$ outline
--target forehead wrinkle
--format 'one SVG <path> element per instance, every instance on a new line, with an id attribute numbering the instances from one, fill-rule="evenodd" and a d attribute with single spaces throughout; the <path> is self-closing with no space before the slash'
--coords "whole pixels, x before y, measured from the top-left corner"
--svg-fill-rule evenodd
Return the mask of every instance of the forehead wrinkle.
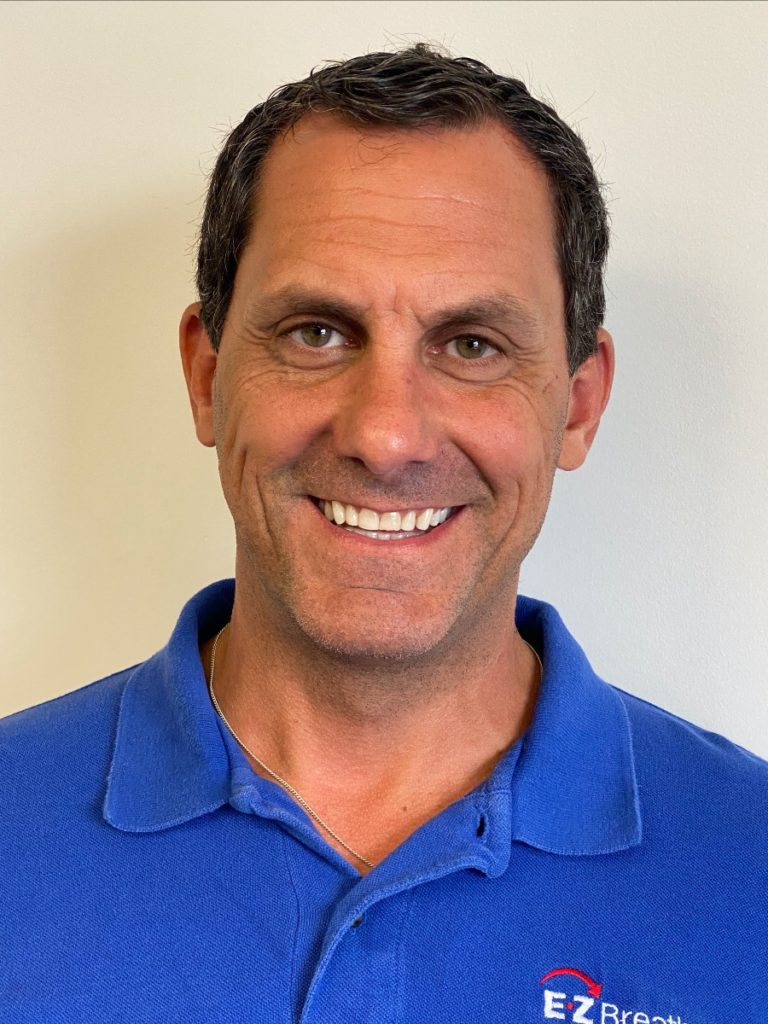
<path id="1" fill-rule="evenodd" d="M 460 265 L 471 264 L 476 258 L 472 253 L 478 253 L 498 263 L 500 238 L 507 251 L 514 249 L 514 239 L 500 228 L 484 234 L 464 232 L 459 235 L 455 224 L 447 225 L 443 222 L 418 223 L 413 221 L 399 222 L 365 213 L 326 217 L 322 224 L 306 223 L 297 218 L 285 227 L 283 236 L 272 249 L 276 262 L 287 252 L 292 261 L 310 261 L 327 267 L 319 251 L 321 247 L 327 247 L 330 256 L 336 261 L 332 268 L 338 270 L 340 261 L 349 261 L 349 254 L 355 251 L 380 253 L 387 258 L 409 260 L 428 258 L 439 273 L 442 264 L 446 271 L 455 273 Z M 365 227 L 365 231 L 354 231 L 354 237 L 339 234 L 348 226 L 358 223 Z"/>
<path id="2" fill-rule="evenodd" d="M 485 189 L 478 195 L 472 195 L 470 187 L 464 192 L 449 191 L 435 192 L 431 184 L 417 185 L 409 181 L 404 184 L 403 190 L 392 190 L 392 183 L 389 179 L 386 184 L 391 186 L 373 187 L 350 184 L 335 177 L 328 180 L 319 181 L 305 188 L 304 197 L 310 204 L 335 205 L 335 201 L 340 198 L 345 206 L 362 203 L 360 216 L 375 219 L 388 219 L 375 216 L 373 204 L 384 202 L 393 206 L 402 205 L 410 208 L 414 205 L 427 209 L 458 206 L 486 212 L 495 217 L 503 216 L 508 204 L 509 194 L 505 192 L 494 196 Z M 332 209 L 329 215 L 346 218 L 347 214 Z M 409 219 L 403 223 L 409 226 L 414 222 Z M 443 211 L 439 216 L 446 216 Z"/>
<path id="3" fill-rule="evenodd" d="M 446 223 L 444 211 L 431 217 L 425 211 L 426 217 L 417 217 L 418 211 L 407 215 L 403 210 L 398 217 L 394 210 L 379 211 L 372 206 L 363 206 L 355 209 L 331 207 L 327 209 L 322 208 L 322 220 L 318 223 L 318 212 L 315 208 L 282 213 L 284 224 L 303 229 L 308 227 L 314 230 L 331 223 L 341 224 L 362 222 L 367 228 L 379 226 L 390 229 L 441 231 L 446 234 L 457 231 L 456 223 Z M 424 209 L 424 202 L 420 198 L 417 202 L 419 209 Z M 461 230 L 462 238 L 469 233 Z M 498 234 L 507 234 L 500 230 Z M 486 225 L 483 232 L 488 231 Z"/>
<path id="4" fill-rule="evenodd" d="M 394 228 L 410 230 L 427 230 L 434 231 L 443 230 L 446 234 L 449 229 L 443 225 L 428 221 L 418 221 L 411 218 L 400 220 L 390 216 L 382 215 L 377 215 L 370 210 L 362 210 L 358 212 L 329 212 L 324 219 L 323 224 L 355 222 L 361 221 L 367 226 L 378 226 L 390 229 Z M 301 217 L 296 217 L 294 222 L 303 227 L 305 223 Z M 309 223 L 313 228 L 317 226 L 311 220 Z"/>
<path id="5" fill-rule="evenodd" d="M 409 183 L 410 191 L 392 192 L 377 188 L 341 184 L 334 180 L 329 183 L 330 187 L 318 187 L 307 191 L 307 196 L 320 195 L 324 197 L 331 195 L 340 195 L 345 198 L 380 199 L 391 200 L 395 202 L 418 203 L 422 204 L 426 202 L 439 204 L 455 202 L 481 209 L 487 209 L 489 205 L 487 192 L 483 192 L 483 201 L 459 193 L 447 192 L 412 191 L 413 185 Z"/>

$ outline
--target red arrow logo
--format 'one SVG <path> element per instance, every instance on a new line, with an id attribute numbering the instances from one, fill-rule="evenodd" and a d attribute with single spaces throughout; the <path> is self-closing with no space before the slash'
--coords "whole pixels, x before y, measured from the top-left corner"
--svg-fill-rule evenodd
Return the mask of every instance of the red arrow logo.
<path id="1" fill-rule="evenodd" d="M 566 974 L 575 976 L 584 982 L 587 986 L 588 993 L 595 998 L 599 998 L 602 990 L 602 984 L 595 981 L 583 972 L 571 967 L 565 967 L 550 971 L 539 980 L 541 984 L 556 976 Z"/>

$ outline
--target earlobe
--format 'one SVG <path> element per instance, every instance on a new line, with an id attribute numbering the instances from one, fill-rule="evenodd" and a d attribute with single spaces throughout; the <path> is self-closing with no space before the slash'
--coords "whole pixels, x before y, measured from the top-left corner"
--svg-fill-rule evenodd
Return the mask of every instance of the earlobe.
<path id="1" fill-rule="evenodd" d="M 583 464 L 591 447 L 609 398 L 614 374 L 615 356 L 611 335 L 601 327 L 597 332 L 598 350 L 577 369 L 571 378 L 568 411 L 558 465 L 562 470 L 574 470 Z"/>
<path id="2" fill-rule="evenodd" d="M 179 340 L 182 363 L 197 436 L 202 444 L 212 448 L 215 444 L 213 417 L 213 388 L 217 357 L 207 332 L 200 318 L 200 303 L 194 303 L 185 310 L 182 316 L 179 328 Z"/>

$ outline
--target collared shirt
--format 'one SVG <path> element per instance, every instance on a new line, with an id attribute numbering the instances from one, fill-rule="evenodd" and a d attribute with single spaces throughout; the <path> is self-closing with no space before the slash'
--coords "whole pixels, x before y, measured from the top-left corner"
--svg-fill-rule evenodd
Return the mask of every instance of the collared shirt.
<path id="1" fill-rule="evenodd" d="M 426 823 L 364 877 L 332 849 L 284 789 L 256 775 L 210 704 L 198 647 L 228 620 L 233 598 L 232 580 L 208 587 L 185 606 L 167 647 L 141 665 L 0 722 L 0 1021 L 18 1024 L 73 1022 L 348 1022 L 352 1024 L 567 1021 L 577 1024 L 757 1024 L 768 1017 L 768 764 L 728 742 L 600 681 L 552 606 L 520 597 L 516 615 L 519 632 L 540 654 L 545 668 L 532 724 L 483 784 Z"/>

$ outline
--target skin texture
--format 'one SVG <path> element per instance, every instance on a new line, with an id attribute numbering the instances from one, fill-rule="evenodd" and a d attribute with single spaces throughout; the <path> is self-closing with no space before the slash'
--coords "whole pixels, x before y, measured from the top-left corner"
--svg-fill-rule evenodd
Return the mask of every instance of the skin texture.
<path id="1" fill-rule="evenodd" d="M 513 627 L 519 567 L 542 527 L 556 467 L 575 469 L 585 459 L 610 392 L 614 356 L 609 334 L 598 332 L 599 351 L 569 378 L 551 202 L 545 174 L 520 143 L 495 122 L 472 130 L 428 132 L 359 129 L 326 114 L 307 117 L 273 147 L 266 161 L 250 237 L 241 260 L 218 356 L 213 351 L 193 304 L 181 318 L 181 352 L 199 441 L 217 448 L 222 486 L 234 520 L 237 542 L 237 589 L 232 624 L 218 650 L 216 694 L 238 733 L 354 846 L 378 860 L 433 814 L 478 784 L 528 725 L 535 701 L 538 667 Z M 353 534 L 327 522 L 311 497 L 387 511 L 452 506 L 457 514 L 425 537 L 382 542 Z"/>

